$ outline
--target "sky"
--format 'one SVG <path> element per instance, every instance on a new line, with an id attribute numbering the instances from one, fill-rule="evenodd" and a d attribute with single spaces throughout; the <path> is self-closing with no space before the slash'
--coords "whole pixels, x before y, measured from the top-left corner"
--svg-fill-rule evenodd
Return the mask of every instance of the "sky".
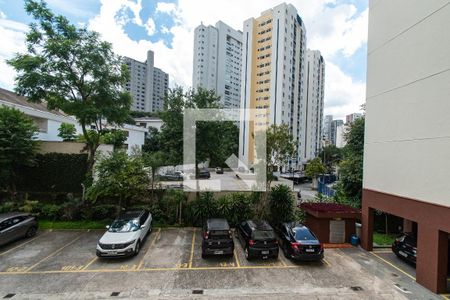
<path id="1" fill-rule="evenodd" d="M 155 65 L 169 74 L 170 87 L 181 86 L 189 89 L 192 84 L 192 74 L 194 30 L 201 22 L 206 25 L 212 25 L 221 20 L 236 29 L 241 30 L 246 19 L 259 16 L 261 12 L 280 4 L 281 0 L 107 0 L 46 0 L 47 4 L 55 13 L 64 15 L 73 23 L 99 32 L 104 40 L 109 41 L 117 54 L 145 61 L 147 50 L 153 50 L 155 54 Z M 307 33 L 307 45 L 309 49 L 321 51 L 326 63 L 325 76 L 325 115 L 331 114 L 336 119 L 344 119 L 345 115 L 360 111 L 360 105 L 365 102 L 367 40 L 368 20 L 368 0 L 294 0 L 286 2 L 294 5 L 305 24 Z M 12 90 L 14 86 L 15 71 L 4 61 L 13 57 L 15 53 L 25 53 L 26 49 L 24 42 L 28 26 L 33 19 L 25 13 L 23 0 L 0 0 L 0 87 Z"/>

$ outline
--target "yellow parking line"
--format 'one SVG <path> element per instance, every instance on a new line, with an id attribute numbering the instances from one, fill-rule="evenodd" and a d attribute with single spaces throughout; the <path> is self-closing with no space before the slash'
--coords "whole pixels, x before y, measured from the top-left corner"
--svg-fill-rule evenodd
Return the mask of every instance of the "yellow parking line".
<path id="1" fill-rule="evenodd" d="M 372 252 L 377 253 L 383 253 L 381 254 L 386 253 L 394 253 L 390 250 L 376 250 Z"/>
<path id="2" fill-rule="evenodd" d="M 450 294 L 440 294 L 440 297 L 441 295 L 444 299 L 449 300 L 450 300 L 450 298 L 447 296 L 450 296 Z"/>
<path id="3" fill-rule="evenodd" d="M 405 271 L 401 269 L 392 263 L 388 261 L 380 256 L 373 252 L 368 252 L 370 253 L 378 258 L 389 265 L 402 273 L 410 278 L 415 281 L 416 279 L 416 278 Z"/>
<path id="4" fill-rule="evenodd" d="M 93 263 L 98 259 L 98 257 L 94 257 L 91 261 L 82 268 L 82 270 L 85 270 Z"/>
<path id="5" fill-rule="evenodd" d="M 192 268 L 192 264 L 194 253 L 195 242 L 196 228 L 194 228 L 192 240 L 191 251 L 190 253 L 189 266 L 188 266 L 190 270 Z"/>
<path id="6" fill-rule="evenodd" d="M 149 250 L 155 243 L 159 236 L 161 231 L 161 228 L 159 228 L 157 233 L 156 233 L 154 238 L 153 239 L 151 243 L 147 249 L 139 264 L 138 265 L 137 269 L 140 270 L 144 262 L 145 257 L 146 257 Z"/>
<path id="7" fill-rule="evenodd" d="M 327 260 L 324 258 L 323 259 L 323 260 L 329 268 L 330 266 L 331 268 L 331 263 Z"/>
<path id="8" fill-rule="evenodd" d="M 42 262 L 51 257 L 57 254 L 63 250 L 65 248 L 76 242 L 77 240 L 81 238 L 81 236 L 86 232 L 83 232 L 74 239 L 60 248 L 44 258 L 40 260 L 36 263 L 30 267 L 28 268 L 27 268 L 26 272 L 30 271 Z"/>
<path id="9" fill-rule="evenodd" d="M 49 231 L 42 233 L 42 234 L 35 237 L 12 248 L 4 252 L 0 253 L 0 257 L 1 256 L 10 252 L 31 242 L 41 237 L 47 233 Z"/>
<path id="10" fill-rule="evenodd" d="M 0 272 L 0 276 L 3 275 L 19 275 L 42 274 L 79 273 L 97 273 L 130 272 L 163 271 L 185 271 L 208 270 L 229 270 L 252 269 L 289 269 L 300 268 L 300 266 L 241 266 L 239 267 L 203 267 L 181 268 L 174 267 L 162 268 L 148 268 L 127 270 L 115 269 L 96 269 L 74 270 L 66 271 L 60 270 L 38 271 L 28 271 L 6 272 Z"/>
<path id="11" fill-rule="evenodd" d="M 236 249 L 234 249 L 234 256 L 237 267 L 239 268 L 241 267 L 239 259 L 236 252 Z"/>

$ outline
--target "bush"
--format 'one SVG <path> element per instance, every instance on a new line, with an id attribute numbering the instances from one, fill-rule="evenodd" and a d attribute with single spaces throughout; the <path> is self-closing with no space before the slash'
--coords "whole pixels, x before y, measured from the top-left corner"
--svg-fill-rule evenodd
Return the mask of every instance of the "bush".
<path id="1" fill-rule="evenodd" d="M 214 194 L 210 192 L 204 192 L 206 193 L 201 193 L 199 197 L 194 201 L 190 207 L 191 219 L 194 226 L 202 226 L 205 221 L 209 218 L 213 217 L 217 217 L 217 203 L 214 198 Z"/>
<path id="2" fill-rule="evenodd" d="M 102 205 L 98 205 L 91 207 L 84 207 L 82 213 L 83 218 L 87 220 L 111 220 L 117 217 L 121 209 L 119 206 L 115 205 L 108 204 L 104 204 Z"/>
<path id="3" fill-rule="evenodd" d="M 294 200 L 291 189 L 285 185 L 280 184 L 272 188 L 269 197 L 269 204 L 271 223 L 275 224 L 292 221 L 294 218 Z"/>
<path id="4" fill-rule="evenodd" d="M 38 192 L 81 193 L 82 189 L 81 185 L 84 181 L 87 170 L 87 154 L 73 154 L 51 153 L 45 154 L 36 154 L 35 165 L 31 167 L 21 167 L 18 173 L 17 190 L 24 192 Z"/>
<path id="5" fill-rule="evenodd" d="M 253 212 L 251 198 L 242 193 L 234 193 L 232 194 L 226 195 L 219 197 L 216 201 L 216 207 L 217 211 L 216 213 L 217 217 L 221 217 L 227 219 L 231 226 L 235 226 L 240 222 L 244 220 L 250 219 L 254 216 Z"/>
<path id="6" fill-rule="evenodd" d="M 38 216 L 43 219 L 54 220 L 58 219 L 61 215 L 62 206 L 61 205 L 51 204 L 41 204 L 39 210 Z"/>
<path id="7" fill-rule="evenodd" d="M 10 201 L 8 202 L 4 202 L 4 203 L 0 205 L 0 213 L 6 213 L 14 211 L 17 211 L 19 206 L 17 202 Z"/>

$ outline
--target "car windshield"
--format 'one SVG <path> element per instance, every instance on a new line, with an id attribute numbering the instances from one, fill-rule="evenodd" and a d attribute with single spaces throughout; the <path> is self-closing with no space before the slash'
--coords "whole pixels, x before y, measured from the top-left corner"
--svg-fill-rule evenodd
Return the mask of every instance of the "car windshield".
<path id="1" fill-rule="evenodd" d="M 298 229 L 294 229 L 295 235 L 295 240 L 316 240 L 316 238 L 311 232 L 309 229 L 302 229 L 296 228 Z"/>
<path id="2" fill-rule="evenodd" d="M 274 232 L 270 230 L 255 230 L 252 235 L 252 238 L 256 240 L 274 239 L 275 237 Z"/>
<path id="3" fill-rule="evenodd" d="M 115 220 L 111 225 L 108 231 L 111 232 L 128 232 L 137 231 L 139 228 L 139 221 L 136 219 L 128 220 L 130 219 L 118 219 L 120 220 Z"/>

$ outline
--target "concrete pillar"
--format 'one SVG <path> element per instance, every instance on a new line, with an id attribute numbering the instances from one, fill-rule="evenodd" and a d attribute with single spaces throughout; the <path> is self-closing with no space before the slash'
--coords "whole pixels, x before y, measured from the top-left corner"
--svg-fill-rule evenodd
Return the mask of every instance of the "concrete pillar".
<path id="1" fill-rule="evenodd" d="M 373 247 L 373 233 L 374 213 L 374 209 L 364 205 L 364 201 L 363 200 L 362 215 L 362 229 L 361 244 L 362 248 L 363 248 L 368 251 L 372 251 Z"/>
<path id="2" fill-rule="evenodd" d="M 407 219 L 403 219 L 403 232 L 412 232 L 413 230 L 413 223 L 412 221 Z"/>
<path id="3" fill-rule="evenodd" d="M 416 281 L 430 290 L 435 293 L 446 293 L 447 279 L 448 241 L 448 234 L 431 227 L 426 224 L 418 223 L 418 243 L 417 248 Z"/>

